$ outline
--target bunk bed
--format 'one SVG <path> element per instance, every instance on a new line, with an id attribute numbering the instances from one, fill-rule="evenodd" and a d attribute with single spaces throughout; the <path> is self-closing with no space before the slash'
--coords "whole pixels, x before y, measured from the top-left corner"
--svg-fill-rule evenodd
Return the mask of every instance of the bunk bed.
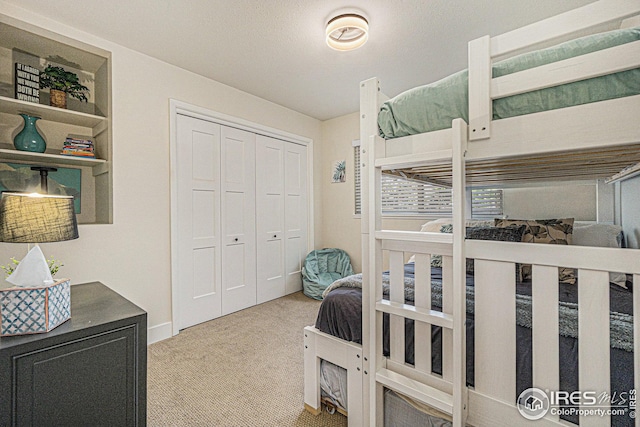
<path id="1" fill-rule="evenodd" d="M 454 425 L 520 425 L 541 415 L 536 425 L 545 426 L 567 425 L 555 411 L 543 411 L 516 400 L 516 267 L 531 264 L 531 337 L 533 386 L 548 393 L 560 390 L 559 298 L 558 269 L 570 267 L 577 273 L 578 377 L 579 390 L 611 394 L 610 272 L 626 272 L 634 284 L 640 283 L 640 251 L 632 249 L 552 245 L 465 239 L 466 221 L 465 190 L 467 186 L 568 179 L 604 178 L 640 161 L 640 96 L 637 90 L 640 61 L 640 41 L 631 40 L 541 61 L 527 67 L 516 66 L 502 73 L 499 62 L 523 56 L 530 58 L 562 42 L 582 44 L 589 35 L 606 32 L 605 40 L 621 36 L 609 32 L 615 28 L 630 27 L 623 36 L 638 34 L 640 3 L 634 0 L 603 0 L 497 37 L 485 37 L 469 42 L 469 70 L 454 76 L 468 95 L 468 110 L 443 118 L 452 125 L 424 125 L 424 100 L 418 100 L 419 111 L 407 101 L 415 92 L 386 102 L 376 78 L 362 82 L 360 106 L 362 201 L 362 346 L 330 335 L 310 326 L 304 329 L 305 385 L 305 407 L 312 412 L 320 409 L 319 376 L 322 359 L 346 369 L 349 426 L 384 425 L 384 390 L 389 390 L 449 415 Z M 380 178 L 383 171 L 451 185 L 453 196 L 452 234 L 381 229 Z M 557 104 L 510 113 L 515 104 L 531 104 L 531 100 L 517 100 L 519 95 L 547 96 L 541 93 L 610 76 L 616 79 L 625 73 L 627 92 Z M 468 386 L 465 324 L 467 319 L 466 258 L 474 259 L 474 369 L 473 386 Z M 633 325 L 633 369 L 627 373 L 637 390 L 640 385 L 640 292 L 628 292 Z M 442 256 L 442 311 L 432 305 L 431 258 L 436 255 Z M 415 254 L 414 305 L 405 304 L 405 256 L 408 252 Z M 580 426 L 610 425 L 610 418 L 588 415 L 593 406 L 589 400 L 576 402 Z M 441 327 L 441 371 L 435 373 L 431 362 L 431 325 Z M 413 363 L 406 363 L 405 324 L 408 318 L 414 322 Z M 389 265 L 387 298 L 383 298 L 383 253 L 388 253 Z M 388 356 L 382 351 L 385 332 L 390 335 Z M 402 110 L 419 121 L 405 126 Z M 599 409 L 615 409 L 615 403 L 600 402 Z M 605 92 L 616 83 L 604 83 Z M 436 100 L 439 109 L 445 98 Z M 433 87 L 415 91 L 429 92 Z"/>

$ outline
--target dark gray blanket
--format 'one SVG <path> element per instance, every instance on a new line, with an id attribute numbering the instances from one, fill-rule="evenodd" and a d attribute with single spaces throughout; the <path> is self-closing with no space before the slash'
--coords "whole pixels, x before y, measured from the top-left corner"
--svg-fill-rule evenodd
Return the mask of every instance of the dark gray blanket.
<path id="1" fill-rule="evenodd" d="M 324 332 L 345 340 L 362 344 L 362 289 L 349 287 L 339 287 L 330 291 L 325 297 L 319 311 L 315 327 Z M 559 336 L 560 362 L 560 389 L 571 392 L 578 390 L 578 340 L 568 331 L 577 330 L 577 317 L 563 313 L 561 320 L 566 331 Z M 516 328 L 517 351 L 516 356 L 517 377 L 515 399 L 523 390 L 532 387 L 532 336 L 530 327 L 523 326 L 531 316 L 530 309 L 525 306 L 518 307 L 518 324 Z M 614 346 L 611 349 L 611 392 L 627 392 L 633 388 L 633 353 Z M 473 276 L 467 275 L 466 281 L 468 292 L 466 328 L 467 356 L 467 383 L 472 386 L 474 377 L 474 359 Z M 632 292 L 611 283 L 610 288 L 610 311 L 630 316 L 633 311 Z M 440 327 L 432 327 L 432 368 L 435 373 L 441 374 L 441 353 L 442 345 Z M 577 304 L 578 286 L 560 283 L 559 288 L 559 299 L 563 307 Z M 406 363 L 413 364 L 414 333 L 412 320 L 405 320 Z M 439 311 L 438 288 L 441 283 L 441 268 L 432 268 L 432 308 Z M 531 282 L 516 283 L 516 291 L 519 299 L 525 299 L 531 295 Z M 383 341 L 383 349 L 385 356 L 389 354 L 388 314 L 383 317 L 384 336 Z M 618 427 L 633 426 L 632 419 L 626 415 L 612 418 L 612 425 Z M 413 264 L 406 264 L 405 269 L 405 282 L 410 283 L 413 276 Z M 413 288 L 406 286 L 405 292 L 406 304 L 413 304 Z M 566 420 L 577 423 L 577 418 L 566 417 Z"/>

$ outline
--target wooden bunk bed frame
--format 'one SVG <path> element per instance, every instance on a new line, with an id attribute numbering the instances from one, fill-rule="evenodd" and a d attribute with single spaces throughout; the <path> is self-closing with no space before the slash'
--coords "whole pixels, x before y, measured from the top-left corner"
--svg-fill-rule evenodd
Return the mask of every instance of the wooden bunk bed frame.
<path id="1" fill-rule="evenodd" d="M 464 233 L 446 234 L 381 230 L 380 179 L 382 171 L 403 170 L 405 174 L 426 175 L 438 170 L 438 180 L 449 180 L 453 191 L 453 230 L 465 230 L 465 187 L 470 184 L 549 179 L 548 171 L 539 167 L 541 157 L 552 156 L 565 162 L 567 177 L 582 177 L 586 168 L 592 178 L 610 176 L 619 165 L 620 154 L 640 162 L 640 95 L 491 121 L 492 99 L 640 67 L 640 41 L 494 79 L 490 78 L 492 60 L 595 31 L 630 18 L 637 23 L 640 7 L 638 0 L 602 0 L 494 38 L 485 37 L 469 42 L 469 126 L 461 119 L 453 120 L 452 128 L 385 141 L 378 136 L 377 113 L 384 98 L 376 78 L 362 82 L 360 108 L 362 200 L 363 312 L 363 346 L 347 342 L 308 327 L 304 329 L 305 385 L 305 408 L 314 413 L 321 409 L 319 385 L 320 358 L 347 369 L 349 426 L 383 425 L 382 392 L 385 387 L 452 415 L 454 425 L 520 425 L 526 422 L 515 405 L 515 293 L 506 291 L 515 287 L 514 263 L 533 264 L 533 384 L 538 388 L 558 391 L 558 309 L 557 278 L 559 265 L 578 269 L 579 293 L 579 389 L 610 392 L 608 273 L 618 271 L 633 274 L 634 285 L 640 283 L 640 250 L 465 240 Z M 475 367 L 474 388 L 465 386 L 465 260 L 475 258 Z M 435 254 L 443 255 L 443 312 L 431 310 L 429 258 Z M 404 253 L 416 253 L 415 306 L 404 305 L 403 272 Z M 633 291 L 634 384 L 637 391 L 640 386 L 640 291 Z M 431 324 L 443 327 L 443 373 L 441 377 L 431 372 Z M 415 366 L 405 364 L 404 318 L 415 320 Z M 390 314 L 391 357 L 382 356 L 382 313 Z M 389 253 L 390 300 L 382 300 L 383 250 Z M 608 417 L 580 416 L 580 426 L 608 425 Z M 549 413 L 535 424 L 539 426 L 570 425 Z M 515 161 L 518 167 L 504 168 Z"/>

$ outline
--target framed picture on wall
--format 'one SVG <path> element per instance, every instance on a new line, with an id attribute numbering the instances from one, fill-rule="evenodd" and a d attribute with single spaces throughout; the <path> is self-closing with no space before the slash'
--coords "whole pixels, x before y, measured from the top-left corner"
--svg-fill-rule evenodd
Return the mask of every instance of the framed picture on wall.
<path id="1" fill-rule="evenodd" d="M 346 182 L 346 160 L 340 160 L 338 161 L 334 161 L 333 165 L 332 174 L 332 178 L 331 183 L 342 183 Z"/>

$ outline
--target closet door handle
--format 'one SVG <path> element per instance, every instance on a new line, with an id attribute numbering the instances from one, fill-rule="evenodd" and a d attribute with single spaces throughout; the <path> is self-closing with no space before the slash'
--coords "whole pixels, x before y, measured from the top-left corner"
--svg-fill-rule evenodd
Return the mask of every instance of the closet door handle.
<path id="1" fill-rule="evenodd" d="M 237 242 L 238 240 L 238 238 L 235 238 L 234 241 Z"/>
<path id="2" fill-rule="evenodd" d="M 278 236 L 274 234 L 273 237 L 274 238 L 276 238 Z"/>

